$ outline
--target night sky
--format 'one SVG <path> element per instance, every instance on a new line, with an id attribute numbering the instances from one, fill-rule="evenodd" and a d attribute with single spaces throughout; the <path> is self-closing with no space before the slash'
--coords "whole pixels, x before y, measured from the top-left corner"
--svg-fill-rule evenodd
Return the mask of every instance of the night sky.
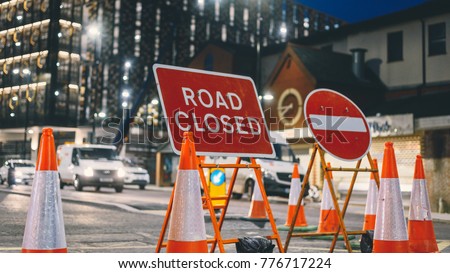
<path id="1" fill-rule="evenodd" d="M 375 17 L 401 10 L 426 2 L 426 0 L 296 0 L 297 2 L 324 12 L 351 23 L 362 21 Z"/>

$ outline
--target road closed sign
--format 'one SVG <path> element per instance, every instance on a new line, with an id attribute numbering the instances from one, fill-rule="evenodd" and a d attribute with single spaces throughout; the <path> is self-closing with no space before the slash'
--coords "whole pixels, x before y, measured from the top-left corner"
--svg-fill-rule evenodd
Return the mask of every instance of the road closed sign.
<path id="1" fill-rule="evenodd" d="M 156 64 L 153 69 L 157 84 L 159 94 L 164 112 L 173 150 L 179 155 L 181 148 L 183 133 L 188 131 L 193 132 L 197 155 L 234 156 L 267 157 L 274 157 L 274 149 L 269 139 L 269 135 L 257 94 L 254 83 L 251 78 L 242 76 Z"/>
<path id="2" fill-rule="evenodd" d="M 304 112 L 308 126 L 316 141 L 322 149 L 341 160 L 352 161 L 357 160 L 366 155 L 370 148 L 371 142 L 371 134 L 368 124 L 364 115 L 358 107 L 349 99 L 343 95 L 335 91 L 327 89 L 316 89 L 307 96 L 305 103 Z"/>

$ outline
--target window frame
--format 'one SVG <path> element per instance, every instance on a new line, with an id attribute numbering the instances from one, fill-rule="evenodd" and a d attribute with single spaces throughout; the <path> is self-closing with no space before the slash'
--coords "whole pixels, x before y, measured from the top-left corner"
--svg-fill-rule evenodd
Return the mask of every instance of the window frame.
<path id="1" fill-rule="evenodd" d="M 403 32 L 401 29 L 400 31 L 396 31 L 387 33 L 387 61 L 388 63 L 399 62 L 404 60 L 403 47 Z M 400 47 L 400 52 L 399 56 L 395 56 L 399 53 L 394 51 L 399 49 L 395 47 Z M 400 39 L 399 41 L 395 41 L 394 39 L 398 39 L 399 37 Z"/>
<path id="2" fill-rule="evenodd" d="M 446 45 L 447 47 L 446 40 L 446 23 L 444 22 L 438 22 L 440 23 L 429 24 L 427 28 L 428 55 L 428 56 L 432 56 L 445 55 L 447 54 Z M 432 28 L 436 28 L 440 27 L 443 26 L 442 35 L 441 36 L 433 37 L 435 39 L 432 39 L 431 35 L 433 31 L 435 35 L 437 31 L 437 29 L 432 30 Z M 443 52 L 442 49 L 436 49 L 436 45 L 438 45 L 442 44 L 443 42 Z"/>

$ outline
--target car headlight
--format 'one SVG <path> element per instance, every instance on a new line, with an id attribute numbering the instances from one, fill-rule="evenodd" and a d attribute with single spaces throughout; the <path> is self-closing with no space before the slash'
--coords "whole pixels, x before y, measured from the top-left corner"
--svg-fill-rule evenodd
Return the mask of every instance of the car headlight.
<path id="1" fill-rule="evenodd" d="M 20 171 L 16 171 L 15 174 L 16 177 L 22 177 L 23 175 L 24 174 Z"/>
<path id="2" fill-rule="evenodd" d="M 125 175 L 125 170 L 123 168 L 119 168 L 117 174 L 117 175 L 119 178 L 123 178 Z"/>
<path id="3" fill-rule="evenodd" d="M 94 172 L 92 168 L 90 167 L 86 168 L 84 171 L 84 175 L 88 177 L 92 177 L 94 174 Z"/>
<path id="4" fill-rule="evenodd" d="M 274 180 L 276 180 L 273 172 L 266 170 L 264 170 L 263 173 L 263 177 L 267 179 Z"/>

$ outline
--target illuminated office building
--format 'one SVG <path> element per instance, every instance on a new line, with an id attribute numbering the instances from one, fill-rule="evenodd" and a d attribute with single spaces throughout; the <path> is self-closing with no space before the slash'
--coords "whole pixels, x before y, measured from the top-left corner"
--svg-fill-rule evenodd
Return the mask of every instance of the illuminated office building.
<path id="1" fill-rule="evenodd" d="M 77 126 L 78 100 L 80 93 L 79 80 L 80 60 L 80 49 L 82 6 L 82 0 L 13 0 L 11 1 L 2 1 L 0 8 L 0 121 L 0 128 L 12 128 L 44 125 L 65 126 Z"/>

